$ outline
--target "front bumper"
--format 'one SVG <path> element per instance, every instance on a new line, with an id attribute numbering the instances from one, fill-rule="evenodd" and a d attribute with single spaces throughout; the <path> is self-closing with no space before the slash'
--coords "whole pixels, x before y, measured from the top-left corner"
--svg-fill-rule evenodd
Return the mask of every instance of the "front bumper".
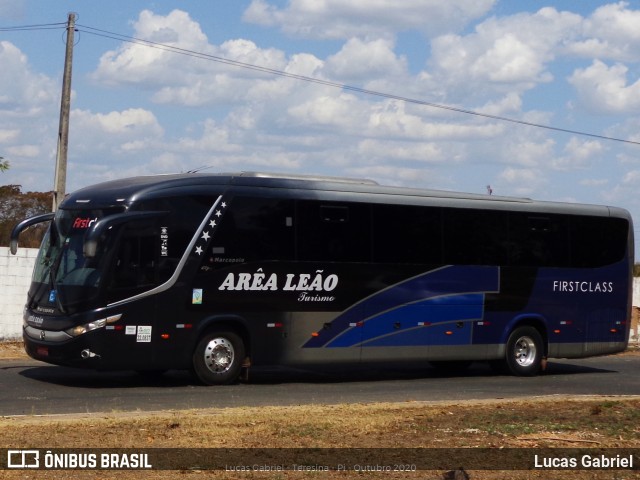
<path id="1" fill-rule="evenodd" d="M 40 329 L 30 326 L 23 327 L 23 337 L 26 353 L 33 359 L 57 365 L 87 368 L 99 368 L 101 359 L 99 355 L 91 355 L 92 351 L 89 345 L 94 345 L 95 341 L 91 343 L 91 333 L 77 337 L 73 337 L 62 331 L 56 331 Z"/>

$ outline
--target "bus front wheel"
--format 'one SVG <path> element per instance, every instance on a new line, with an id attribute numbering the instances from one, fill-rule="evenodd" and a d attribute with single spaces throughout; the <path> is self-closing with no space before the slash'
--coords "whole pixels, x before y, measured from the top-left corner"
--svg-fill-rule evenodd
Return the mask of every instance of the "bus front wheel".
<path id="1" fill-rule="evenodd" d="M 245 354 L 245 348 L 243 340 L 236 333 L 229 331 L 214 331 L 203 336 L 199 342 L 193 354 L 193 370 L 200 381 L 207 385 L 220 385 L 232 383 L 238 379 Z"/>
<path id="2" fill-rule="evenodd" d="M 506 366 L 511 373 L 518 376 L 535 376 L 540 372 L 544 353 L 543 340 L 541 335 L 538 330 L 530 326 L 523 326 L 515 329 L 509 337 L 506 349 Z"/>

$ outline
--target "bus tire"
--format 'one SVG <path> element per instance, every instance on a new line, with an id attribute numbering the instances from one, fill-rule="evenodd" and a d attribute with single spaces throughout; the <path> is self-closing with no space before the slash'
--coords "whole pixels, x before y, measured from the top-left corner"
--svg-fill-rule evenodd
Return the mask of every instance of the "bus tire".
<path id="1" fill-rule="evenodd" d="M 243 360 L 245 356 L 245 346 L 241 337 L 232 331 L 211 331 L 203 336 L 196 347 L 192 358 L 193 369 L 199 380 L 206 385 L 222 385 L 232 383 L 237 380 L 240 374 Z"/>
<path id="2" fill-rule="evenodd" d="M 509 372 L 517 376 L 535 376 L 540 372 L 544 353 L 543 338 L 537 329 L 531 326 L 523 326 L 515 329 L 509 337 L 506 348 L 505 364 Z"/>

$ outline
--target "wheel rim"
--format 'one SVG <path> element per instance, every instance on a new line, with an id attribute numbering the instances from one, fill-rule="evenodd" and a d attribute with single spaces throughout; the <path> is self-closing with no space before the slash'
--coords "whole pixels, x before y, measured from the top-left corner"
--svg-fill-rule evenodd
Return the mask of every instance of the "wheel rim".
<path id="1" fill-rule="evenodd" d="M 514 356 L 517 364 L 522 367 L 527 367 L 533 365 L 535 362 L 537 351 L 536 345 L 533 339 L 527 336 L 523 336 L 516 341 L 514 347 Z"/>
<path id="2" fill-rule="evenodd" d="M 207 368 L 213 373 L 218 374 L 222 374 L 229 371 L 234 361 L 235 353 L 233 346 L 226 338 L 212 338 L 204 349 L 204 362 Z"/>

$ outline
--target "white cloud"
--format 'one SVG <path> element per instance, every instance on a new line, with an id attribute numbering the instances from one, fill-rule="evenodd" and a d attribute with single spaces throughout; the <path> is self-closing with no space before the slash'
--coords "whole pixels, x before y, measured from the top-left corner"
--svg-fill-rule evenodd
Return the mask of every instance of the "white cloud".
<path id="1" fill-rule="evenodd" d="M 36 158 L 40 153 L 40 146 L 36 145 L 15 145 L 7 148 L 7 153 L 9 158 L 13 157 Z"/>
<path id="2" fill-rule="evenodd" d="M 331 96 L 320 96 L 312 98 L 305 102 L 289 107 L 287 111 L 292 121 L 298 125 L 319 126 L 324 126 L 329 125 L 335 128 L 348 129 L 350 133 L 356 133 L 356 130 L 361 129 L 363 124 L 367 122 L 367 117 L 366 113 L 367 105 L 360 102 L 352 95 L 343 94 L 339 95 L 337 93 Z"/>
<path id="3" fill-rule="evenodd" d="M 90 130 L 96 131 L 99 135 L 105 134 L 116 136 L 116 135 L 127 138 L 136 138 L 142 136 L 146 136 L 157 137 L 162 135 L 162 129 L 153 113 L 140 108 L 130 108 L 120 112 L 98 113 L 94 113 L 84 110 L 74 110 L 72 114 L 74 122 L 87 133 Z"/>
<path id="4" fill-rule="evenodd" d="M 20 130 L 16 129 L 0 129 L 0 143 L 6 143 L 14 140 L 19 136 L 20 132 Z"/>
<path id="5" fill-rule="evenodd" d="M 345 39 L 355 37 L 376 38 L 392 36 L 402 30 L 419 30 L 431 36 L 440 32 L 461 29 L 471 21 L 485 15 L 497 0 L 458 0 L 454 2 L 437 0 L 406 0 L 399 2 L 392 0 L 351 0 L 347 2 L 340 0 L 290 0 L 287 6 L 281 9 L 265 0 L 253 0 L 242 17 L 245 21 L 262 25 L 281 28 L 286 33 L 301 37 L 331 39 Z"/>
<path id="6" fill-rule="evenodd" d="M 588 108 L 596 113 L 613 114 L 636 114 L 640 108 L 640 78 L 630 85 L 627 79 L 628 67 L 621 64 L 616 64 L 610 67 L 599 60 L 594 60 L 591 66 L 584 69 L 577 69 L 568 80 L 576 89 L 582 103 Z"/>
<path id="7" fill-rule="evenodd" d="M 432 43 L 432 57 L 430 61 L 432 72 L 438 79 L 454 88 L 468 91 L 481 90 L 505 91 L 516 93 L 530 89 L 540 83 L 550 82 L 553 78 L 547 64 L 556 57 L 558 46 L 576 34 L 580 26 L 581 16 L 565 12 L 559 12 L 552 8 L 544 8 L 533 14 L 525 13 L 499 18 L 491 18 L 477 25 L 473 32 L 466 35 L 446 34 L 434 39 Z"/>
<path id="8" fill-rule="evenodd" d="M 537 167 L 545 167 L 549 159 L 552 158 L 555 142 L 550 139 L 542 141 L 518 141 L 508 144 L 508 146 L 506 158 L 510 158 L 512 163 L 517 165 Z"/>
<path id="9" fill-rule="evenodd" d="M 600 6 L 583 23 L 583 39 L 578 39 L 573 43 L 567 45 L 567 50 L 572 53 L 589 58 L 609 59 L 621 61 L 639 61 L 640 54 L 640 10 L 633 10 L 628 8 L 630 2 L 619 2 Z"/>
<path id="10" fill-rule="evenodd" d="M 605 135 L 619 138 L 638 143 L 640 143 L 640 116 L 633 116 L 625 119 L 622 122 L 614 124 L 605 130 Z M 637 147 L 631 147 L 630 153 L 634 153 L 637 151 Z"/>
<path id="11" fill-rule="evenodd" d="M 444 151 L 444 146 L 437 143 L 419 142 L 405 142 L 386 140 L 367 139 L 358 143 L 358 152 L 361 157 L 367 158 L 378 162 L 390 159 L 426 163 L 438 163 L 446 161 L 451 161 L 450 153 Z"/>
<path id="12" fill-rule="evenodd" d="M 627 172 L 624 176 L 622 180 L 622 186 L 629 186 L 635 188 L 640 184 L 640 170 L 633 170 Z"/>
<path id="13" fill-rule="evenodd" d="M 264 82 L 274 82 L 273 76 L 250 69 L 244 69 L 216 61 L 213 57 L 284 71 L 288 66 L 283 52 L 273 48 L 261 49 L 253 42 L 245 39 L 228 40 L 217 46 L 210 44 L 199 26 L 186 12 L 175 10 L 166 16 L 157 15 L 145 9 L 134 24 L 134 36 L 166 44 L 203 55 L 186 55 L 138 44 L 124 44 L 118 49 L 103 54 L 96 70 L 91 76 L 96 82 L 110 86 L 135 85 L 143 89 L 154 90 L 153 99 L 156 103 L 196 106 L 209 105 L 213 103 L 230 104 L 244 102 L 252 90 L 259 89 Z"/>
<path id="14" fill-rule="evenodd" d="M 0 75 L 0 110 L 5 118 L 9 114 L 12 118 L 21 117 L 32 117 L 42 113 L 42 109 L 53 106 L 58 95 L 55 83 L 45 75 L 34 73 L 25 55 L 12 43 L 5 41 L 0 41 L 0 65 L 2 65 L 2 75 Z M 0 119 L 0 126 L 4 123 Z"/>
<path id="15" fill-rule="evenodd" d="M 228 153 L 231 152 L 236 152 L 241 150 L 241 146 L 233 143 L 230 139 L 229 131 L 226 126 L 220 126 L 214 121 L 210 119 L 204 122 L 202 134 L 199 138 L 187 137 L 180 139 L 177 151 L 182 151 L 188 154 L 207 152 L 212 155 L 222 152 Z"/>
<path id="16" fill-rule="evenodd" d="M 498 178 L 501 185 L 505 185 L 514 195 L 525 196 L 535 196 L 538 191 L 547 181 L 545 174 L 539 169 L 522 168 L 506 167 L 500 174 Z M 500 190 L 506 190 L 504 187 Z"/>
<path id="17" fill-rule="evenodd" d="M 505 96 L 489 101 L 484 105 L 476 109 L 477 112 L 489 115 L 498 116 L 503 116 L 511 114 L 519 114 L 522 108 L 522 102 L 521 95 L 514 92 L 508 92 Z"/>
<path id="18" fill-rule="evenodd" d="M 34 71 L 25 54 L 11 42 L 0 40 L 0 63 L 2 70 L 0 77 L 0 143 L 2 147 L 0 155 L 10 162 L 11 168 L 2 174 L 1 181 L 7 184 L 29 185 L 28 190 L 48 190 L 53 180 L 54 151 L 57 129 L 57 120 L 59 113 L 59 86 L 50 78 Z"/>
<path id="19" fill-rule="evenodd" d="M 380 135 L 384 137 L 412 139 L 417 140 L 452 140 L 467 139 L 467 140 L 492 138 L 500 134 L 503 130 L 503 125 L 486 122 L 476 124 L 470 123 L 462 123 L 463 118 L 458 117 L 462 121 L 456 124 L 454 120 L 446 121 L 441 120 L 432 122 L 415 113 L 407 113 L 405 102 L 393 101 L 388 101 L 372 107 L 368 126 L 370 134 Z"/>
<path id="20" fill-rule="evenodd" d="M 153 97 L 154 102 L 198 107 L 213 104 L 229 105 L 245 103 L 249 99 L 267 97 L 274 93 L 274 85 L 276 93 L 281 94 L 281 78 L 248 69 L 233 67 L 205 60 L 198 60 L 202 65 L 192 68 L 182 64 L 180 78 L 160 87 Z M 255 65 L 281 71 L 288 69 L 282 52 L 275 49 L 259 49 L 254 42 L 246 40 L 230 40 L 215 48 L 217 56 L 246 64 Z"/>
<path id="21" fill-rule="evenodd" d="M 380 39 L 365 41 L 353 37 L 347 41 L 338 53 L 329 57 L 323 70 L 324 74 L 329 78 L 345 80 L 370 81 L 375 78 L 384 77 L 395 77 L 399 75 L 407 75 L 407 66 L 406 59 L 397 57 L 393 50 L 395 45 L 388 40 Z"/>
<path id="22" fill-rule="evenodd" d="M 609 182 L 609 180 L 605 178 L 599 178 L 597 179 L 584 179 L 579 182 L 580 184 L 581 185 L 589 187 L 601 187 L 607 185 Z"/>
<path id="23" fill-rule="evenodd" d="M 552 165 L 555 169 L 567 171 L 579 169 L 584 169 L 590 167 L 592 160 L 604 152 L 605 148 L 601 142 L 597 140 L 585 140 L 572 137 L 565 146 L 564 150 L 564 154 L 560 157 L 552 161 Z"/>
<path id="24" fill-rule="evenodd" d="M 73 146 L 69 154 L 77 158 L 90 153 L 94 155 L 102 151 L 110 155 L 115 152 L 119 153 L 134 154 L 138 152 L 152 151 L 159 146 L 158 142 L 162 139 L 164 132 L 153 113 L 143 109 L 136 109 L 132 108 L 120 112 L 114 111 L 105 114 L 76 109 L 72 110 L 70 123 L 75 126 L 70 134 L 70 142 Z"/>
<path id="25" fill-rule="evenodd" d="M 134 137 L 141 135 L 150 134 L 155 137 L 162 133 L 162 129 L 159 125 L 153 113 L 139 108 L 136 109 L 132 108 L 119 112 L 112 112 L 105 114 L 91 114 L 81 110 L 74 112 L 78 117 L 78 121 L 85 125 L 90 124 L 94 124 L 102 131 L 109 134 L 123 134 Z"/>
<path id="26" fill-rule="evenodd" d="M 91 77 L 98 82 L 114 86 L 122 84 L 139 84 L 144 81 L 151 86 L 184 84 L 186 80 L 183 74 L 192 71 L 198 72 L 202 68 L 208 66 L 206 62 L 160 48 L 151 47 L 146 44 L 126 43 L 116 50 L 106 52 L 100 59 L 98 67 Z M 216 54 L 211 49 L 207 39 L 197 22 L 193 21 L 185 11 L 175 10 L 166 16 L 157 15 L 148 10 L 143 10 L 134 24 L 134 37 L 186 50 L 190 50 L 206 54 Z"/>
<path id="27" fill-rule="evenodd" d="M 626 170 L 619 181 L 608 190 L 602 192 L 603 199 L 613 205 L 626 205 L 627 208 L 637 211 L 640 206 L 640 198 L 637 194 L 638 186 L 640 183 L 640 170 Z"/>

